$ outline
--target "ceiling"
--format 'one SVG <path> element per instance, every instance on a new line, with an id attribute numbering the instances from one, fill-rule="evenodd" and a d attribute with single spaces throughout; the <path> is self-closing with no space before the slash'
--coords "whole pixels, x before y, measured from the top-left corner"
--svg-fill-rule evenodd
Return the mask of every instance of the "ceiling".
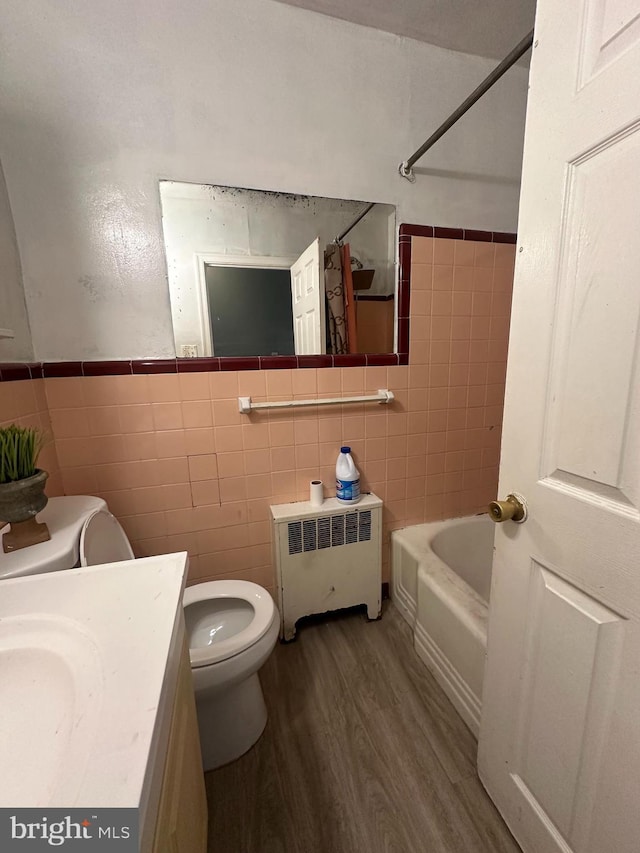
<path id="1" fill-rule="evenodd" d="M 535 0 L 391 0 L 299 0 L 278 0 L 285 3 L 328 15 L 332 17 L 430 43 L 444 48 L 501 60 L 533 27 Z"/>

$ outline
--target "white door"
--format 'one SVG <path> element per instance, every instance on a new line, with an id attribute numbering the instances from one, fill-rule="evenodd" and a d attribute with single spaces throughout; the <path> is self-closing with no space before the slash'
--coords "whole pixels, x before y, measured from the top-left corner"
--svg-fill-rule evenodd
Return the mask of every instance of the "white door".
<path id="1" fill-rule="evenodd" d="M 323 274 L 323 254 L 320 249 L 320 241 L 318 237 L 300 256 L 291 267 L 291 283 L 295 354 L 321 354 L 326 352 L 325 317 L 325 292 Z"/>
<path id="2" fill-rule="evenodd" d="M 526 853 L 637 853 L 640 849 L 640 210 L 640 0 L 539 0 L 530 84 L 500 482 L 501 498 L 515 489 L 527 498 L 530 517 L 521 525 L 508 522 L 497 526 L 479 762 L 480 777 Z"/>

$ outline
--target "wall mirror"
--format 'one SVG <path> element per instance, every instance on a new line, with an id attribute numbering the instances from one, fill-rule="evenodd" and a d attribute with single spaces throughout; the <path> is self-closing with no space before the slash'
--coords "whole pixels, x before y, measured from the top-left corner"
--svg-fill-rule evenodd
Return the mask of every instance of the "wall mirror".
<path id="1" fill-rule="evenodd" d="M 334 242 L 371 204 L 367 202 L 170 181 L 160 181 L 160 198 L 176 352 L 177 357 L 227 357 L 370 353 L 394 352 L 396 217 L 395 205 L 375 203 L 339 243 Z"/>

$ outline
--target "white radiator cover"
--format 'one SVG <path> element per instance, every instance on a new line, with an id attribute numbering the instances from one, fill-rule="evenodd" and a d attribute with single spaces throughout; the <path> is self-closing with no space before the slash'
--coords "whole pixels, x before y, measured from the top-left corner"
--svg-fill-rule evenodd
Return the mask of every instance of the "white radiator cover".
<path id="1" fill-rule="evenodd" d="M 335 498 L 326 500 L 321 507 L 312 507 L 308 501 L 272 506 L 274 556 L 277 573 L 278 602 L 281 619 L 281 639 L 290 640 L 295 636 L 297 620 L 304 616 L 364 604 L 370 619 L 378 618 L 381 611 L 381 555 L 382 501 L 374 494 L 367 494 L 353 507 L 339 504 Z"/>

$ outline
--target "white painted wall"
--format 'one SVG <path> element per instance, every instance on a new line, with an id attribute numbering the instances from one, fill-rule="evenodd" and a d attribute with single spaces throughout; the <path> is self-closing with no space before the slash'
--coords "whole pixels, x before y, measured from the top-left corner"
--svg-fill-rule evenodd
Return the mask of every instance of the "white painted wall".
<path id="1" fill-rule="evenodd" d="M 12 216 L 3 171 L 0 163 L 0 362 L 25 361 L 33 361 L 33 350 L 25 300 L 19 256 Z M 4 337 L 1 330 L 13 331 L 13 337 Z"/>
<path id="2" fill-rule="evenodd" d="M 528 71 L 515 67 L 422 162 L 429 171 L 412 186 L 397 175 L 397 167 L 496 64 L 492 61 L 455 53 L 266 0 L 141 0 L 80 4 L 71 0 L 7 0 L 0 11 L 3 36 L 0 149 L 15 221 L 36 357 L 45 360 L 164 356 L 174 355 L 157 183 L 159 178 L 276 190 L 333 197 L 372 199 L 398 205 L 398 221 L 511 230 L 515 229 Z"/>
<path id="3" fill-rule="evenodd" d="M 173 328 L 176 350 L 180 356 L 184 344 L 197 344 L 200 356 L 206 353 L 202 330 L 208 328 L 208 319 L 203 323 L 202 311 L 206 314 L 206 299 L 199 295 L 199 277 L 196 270 L 197 256 L 204 254 L 290 258 L 294 261 L 319 236 L 321 249 L 352 223 L 365 207 L 364 202 L 284 194 L 179 182 L 162 182 L 160 186 L 163 232 L 166 253 Z M 389 216 L 395 221 L 394 207 L 380 204 L 373 208 L 353 229 L 347 237 L 352 253 L 368 268 L 376 269 L 370 293 L 393 294 L 395 287 L 395 243 L 389 244 Z"/>

